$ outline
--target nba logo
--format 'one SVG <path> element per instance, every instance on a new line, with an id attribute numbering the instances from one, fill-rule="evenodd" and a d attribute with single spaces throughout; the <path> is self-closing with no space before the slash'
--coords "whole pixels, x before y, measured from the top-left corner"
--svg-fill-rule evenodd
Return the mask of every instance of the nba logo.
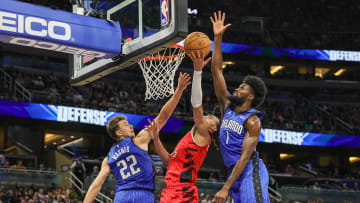
<path id="1" fill-rule="evenodd" d="M 169 15 L 168 0 L 161 0 L 161 26 L 166 26 L 168 24 L 169 20 Z"/>

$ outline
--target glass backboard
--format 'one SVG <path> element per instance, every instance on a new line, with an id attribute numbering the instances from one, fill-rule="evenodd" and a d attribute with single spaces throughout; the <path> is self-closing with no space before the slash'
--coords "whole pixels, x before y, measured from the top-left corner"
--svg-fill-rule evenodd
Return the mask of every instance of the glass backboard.
<path id="1" fill-rule="evenodd" d="M 112 1 L 113 6 L 105 11 L 107 20 L 115 22 L 119 22 L 121 29 L 122 37 L 121 52 L 117 57 L 105 59 L 100 59 L 94 58 L 73 55 L 70 65 L 70 80 L 73 85 L 84 85 L 118 70 L 131 66 L 141 59 L 177 43 L 186 37 L 188 31 L 187 18 L 187 0 L 118 0 L 115 5 Z M 107 41 L 112 39 L 103 39 Z"/>

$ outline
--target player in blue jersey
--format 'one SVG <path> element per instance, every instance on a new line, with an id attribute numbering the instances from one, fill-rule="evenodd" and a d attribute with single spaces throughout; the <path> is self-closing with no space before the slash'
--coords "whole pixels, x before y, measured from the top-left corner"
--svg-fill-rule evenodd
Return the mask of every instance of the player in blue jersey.
<path id="1" fill-rule="evenodd" d="M 154 171 L 148 152 L 148 145 L 154 132 L 158 132 L 163 127 L 174 111 L 179 101 L 184 90 L 190 83 L 190 77 L 187 73 L 183 74 L 181 72 L 178 81 L 178 86 L 174 94 L 163 107 L 158 115 L 154 120 L 157 125 L 152 125 L 142 130 L 135 136 L 134 130 L 132 125 L 128 123 L 125 116 L 117 116 L 112 118 L 107 124 L 106 129 L 110 137 L 117 141 L 117 142 L 110 150 L 107 157 L 103 160 L 100 172 L 89 188 L 84 200 L 85 203 L 91 203 L 99 192 L 108 175 L 112 172 L 114 175 L 117 182 L 114 201 L 116 203 L 153 203 L 154 201 L 153 191 L 154 187 Z M 158 129 L 151 129 L 155 127 Z"/>
<path id="2" fill-rule="evenodd" d="M 231 24 L 224 25 L 225 18 L 225 14 L 220 11 L 214 13 L 214 17 L 210 17 L 213 25 L 214 39 L 214 45 L 212 59 L 212 73 L 214 84 L 215 94 L 220 105 L 221 117 L 220 133 L 219 136 L 221 153 L 226 167 L 229 173 L 228 179 L 220 191 L 216 193 L 213 202 L 220 203 L 224 202 L 230 193 L 230 195 L 235 203 L 265 203 L 270 202 L 268 191 L 268 172 L 263 162 L 258 156 L 256 149 L 260 134 L 262 113 L 255 109 L 259 107 L 263 102 L 267 93 L 267 89 L 262 79 L 255 76 L 246 76 L 240 86 L 231 95 L 228 91 L 222 71 L 222 61 L 223 63 L 221 48 L 222 36 L 224 32 Z"/>

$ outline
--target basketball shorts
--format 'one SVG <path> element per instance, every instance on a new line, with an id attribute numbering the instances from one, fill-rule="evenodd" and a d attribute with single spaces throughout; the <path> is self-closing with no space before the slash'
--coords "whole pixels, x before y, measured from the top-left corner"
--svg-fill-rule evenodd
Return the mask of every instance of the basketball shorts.
<path id="1" fill-rule="evenodd" d="M 248 164 L 241 175 L 229 191 L 229 193 L 233 199 L 235 203 L 268 203 L 270 202 L 268 190 L 269 176 L 266 168 L 262 160 L 257 157 L 254 153 L 251 159 L 250 159 Z"/>
<path id="2" fill-rule="evenodd" d="M 118 191 L 115 193 L 115 197 L 113 202 L 116 203 L 154 203 L 155 199 L 154 200 L 154 196 L 151 190 L 137 189 L 132 189 L 130 190 L 124 190 Z"/>
<path id="3" fill-rule="evenodd" d="M 199 201 L 198 190 L 196 186 L 192 185 L 191 186 L 181 187 L 167 187 L 162 190 L 160 201 L 159 203 L 198 203 Z"/>

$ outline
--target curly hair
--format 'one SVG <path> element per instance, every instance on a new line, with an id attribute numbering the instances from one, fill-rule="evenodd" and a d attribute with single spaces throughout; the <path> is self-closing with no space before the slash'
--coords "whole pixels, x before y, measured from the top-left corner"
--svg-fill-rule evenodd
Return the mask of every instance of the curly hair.
<path id="1" fill-rule="evenodd" d="M 251 107 L 256 108 L 260 107 L 263 103 L 265 99 L 267 92 L 267 88 L 264 82 L 260 77 L 248 75 L 244 78 L 243 83 L 248 84 L 251 88 L 252 91 L 254 95 L 254 98 L 251 104 Z"/>

